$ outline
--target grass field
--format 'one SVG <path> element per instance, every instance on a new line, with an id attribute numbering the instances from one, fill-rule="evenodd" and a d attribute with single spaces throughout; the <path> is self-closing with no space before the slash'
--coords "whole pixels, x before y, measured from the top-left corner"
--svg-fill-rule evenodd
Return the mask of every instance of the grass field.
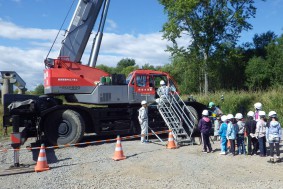
<path id="1" fill-rule="evenodd" d="M 283 98 L 282 94 L 283 92 L 283 88 L 279 88 L 266 91 L 249 92 L 245 91 L 221 91 L 207 95 L 207 96 L 203 95 L 193 94 L 193 96 L 197 101 L 202 103 L 207 104 L 212 100 L 216 105 L 220 106 L 220 107 L 225 114 L 231 113 L 234 115 L 239 112 L 243 113 L 247 113 L 249 110 L 254 111 L 254 104 L 257 102 L 261 102 L 263 105 L 263 109 L 268 116 L 268 112 L 272 110 L 276 111 L 279 118 L 283 118 Z M 224 101 L 220 100 L 222 95 L 224 96 Z"/>

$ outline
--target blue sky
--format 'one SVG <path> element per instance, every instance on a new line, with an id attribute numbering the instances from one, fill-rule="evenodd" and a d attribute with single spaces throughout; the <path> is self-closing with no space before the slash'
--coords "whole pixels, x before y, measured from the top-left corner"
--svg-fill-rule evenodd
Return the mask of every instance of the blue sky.
<path id="1" fill-rule="evenodd" d="M 44 66 L 43 61 L 68 10 L 73 0 L 0 0 L 0 70 L 8 70 L 17 71 L 22 78 L 26 81 L 28 89 L 32 89 L 37 85 L 43 83 L 43 72 Z M 164 51 L 170 43 L 162 39 L 161 27 L 166 20 L 166 16 L 163 12 L 163 7 L 159 4 L 157 0 L 111 0 L 110 7 L 105 28 L 98 64 L 104 64 L 110 66 L 115 66 L 117 62 L 123 58 L 134 58 L 139 66 L 147 63 L 157 65 L 162 65 L 170 62 L 170 54 Z M 283 34 L 283 0 L 268 0 L 264 2 L 256 0 L 257 13 L 256 18 L 249 20 L 253 25 L 253 30 L 247 32 L 243 32 L 239 43 L 251 41 L 255 33 L 259 34 L 269 30 L 273 31 L 278 35 Z M 60 46 L 60 41 L 63 39 L 61 34 L 55 46 L 54 50 L 50 56 L 56 59 Z M 87 62 L 88 58 L 89 46 L 88 47 L 82 61 Z M 66 29 L 73 13 L 73 9 L 63 28 Z M 74 9 L 78 0 L 74 0 Z"/>

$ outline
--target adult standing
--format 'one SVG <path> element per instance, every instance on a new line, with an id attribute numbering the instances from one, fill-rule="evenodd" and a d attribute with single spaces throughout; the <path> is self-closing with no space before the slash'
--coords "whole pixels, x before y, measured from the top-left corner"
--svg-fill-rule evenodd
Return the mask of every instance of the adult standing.
<path id="1" fill-rule="evenodd" d="M 203 145 L 203 151 L 204 153 L 208 153 L 213 152 L 209 138 L 211 127 L 212 129 L 212 125 L 211 121 L 208 116 L 209 116 L 209 114 L 208 110 L 203 110 L 202 115 L 203 116 L 200 120 L 198 126 L 199 129 L 202 135 Z"/>
<path id="2" fill-rule="evenodd" d="M 247 114 L 247 121 L 245 123 L 245 130 L 247 134 L 247 147 L 248 145 L 247 154 L 250 155 L 256 155 L 256 154 L 258 150 L 258 141 L 256 137 L 255 136 L 256 125 L 257 123 L 254 119 L 254 113 L 253 111 L 249 111 Z"/>
<path id="3" fill-rule="evenodd" d="M 138 118 L 141 128 L 141 143 L 146 143 L 148 142 L 147 138 L 148 136 L 148 120 L 147 107 L 147 103 L 144 99 L 141 103 L 142 107 L 139 109 L 139 113 Z"/>
<path id="4" fill-rule="evenodd" d="M 280 154 L 279 145 L 282 135 L 282 131 L 280 123 L 278 121 L 277 115 L 275 111 L 270 111 L 268 115 L 269 117 L 270 122 L 269 123 L 269 127 L 267 128 L 266 137 L 267 140 L 269 144 L 270 150 L 270 158 L 269 162 L 273 163 L 276 162 L 280 162 Z M 276 150 L 276 157 L 274 161 L 274 158 L 274 146 Z"/>

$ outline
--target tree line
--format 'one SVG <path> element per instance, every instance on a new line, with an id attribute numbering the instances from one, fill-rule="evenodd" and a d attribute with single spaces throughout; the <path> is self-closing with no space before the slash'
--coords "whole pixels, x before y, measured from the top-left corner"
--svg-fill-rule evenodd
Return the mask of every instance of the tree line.
<path id="1" fill-rule="evenodd" d="M 283 83 L 283 35 L 277 37 L 273 31 L 268 31 L 265 33 L 259 34 L 255 34 L 251 42 L 247 42 L 237 46 L 233 46 L 225 44 L 216 49 L 214 55 L 210 58 L 210 62 L 207 66 L 209 84 L 209 91 L 228 90 L 249 90 L 253 91 L 258 90 L 265 90 L 274 87 L 281 86 Z M 130 58 L 126 58 L 122 59 L 118 62 L 116 67 L 109 67 L 105 65 L 98 65 L 97 67 L 109 73 L 119 73 L 127 75 L 132 71 L 136 69 L 146 69 L 163 71 L 170 73 L 176 81 L 180 89 L 183 94 L 188 94 L 192 92 L 199 92 L 203 93 L 204 89 L 201 84 L 203 83 L 203 71 L 200 67 L 203 60 L 194 50 L 185 54 L 177 53 L 172 56 L 171 63 L 163 66 L 157 66 L 155 67 L 147 63 L 141 66 L 137 65 L 134 59 Z"/>

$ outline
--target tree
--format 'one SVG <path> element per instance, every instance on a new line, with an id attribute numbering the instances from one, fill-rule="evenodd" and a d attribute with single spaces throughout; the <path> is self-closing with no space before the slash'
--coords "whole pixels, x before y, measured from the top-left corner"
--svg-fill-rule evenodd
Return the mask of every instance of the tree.
<path id="1" fill-rule="evenodd" d="M 41 84 L 37 85 L 37 86 L 34 90 L 33 94 L 36 95 L 43 95 L 44 93 L 44 85 L 42 84 Z"/>
<path id="2" fill-rule="evenodd" d="M 202 58 L 203 61 L 200 67 L 203 71 L 204 79 L 204 85 L 205 95 L 208 91 L 208 64 L 211 60 L 211 58 L 218 46 L 224 43 L 229 43 L 233 45 L 236 43 L 242 30 L 248 30 L 252 28 L 251 24 L 247 22 L 248 19 L 255 16 L 256 10 L 254 6 L 254 0 L 235 0 L 231 1 L 207 0 L 158 0 L 163 5 L 168 17 L 168 21 L 163 26 L 163 37 L 173 42 L 173 47 L 167 48 L 172 54 L 177 53 L 189 53 L 193 49 L 197 51 Z M 178 44 L 177 39 L 184 35 L 190 37 L 193 41 L 191 42 L 188 40 L 185 47 L 179 47 Z"/>
<path id="3" fill-rule="evenodd" d="M 131 66 L 135 66 L 136 63 L 134 59 L 126 58 L 124 58 L 120 60 L 117 64 L 116 71 L 119 73 L 121 73 L 122 70 L 127 67 Z"/>

